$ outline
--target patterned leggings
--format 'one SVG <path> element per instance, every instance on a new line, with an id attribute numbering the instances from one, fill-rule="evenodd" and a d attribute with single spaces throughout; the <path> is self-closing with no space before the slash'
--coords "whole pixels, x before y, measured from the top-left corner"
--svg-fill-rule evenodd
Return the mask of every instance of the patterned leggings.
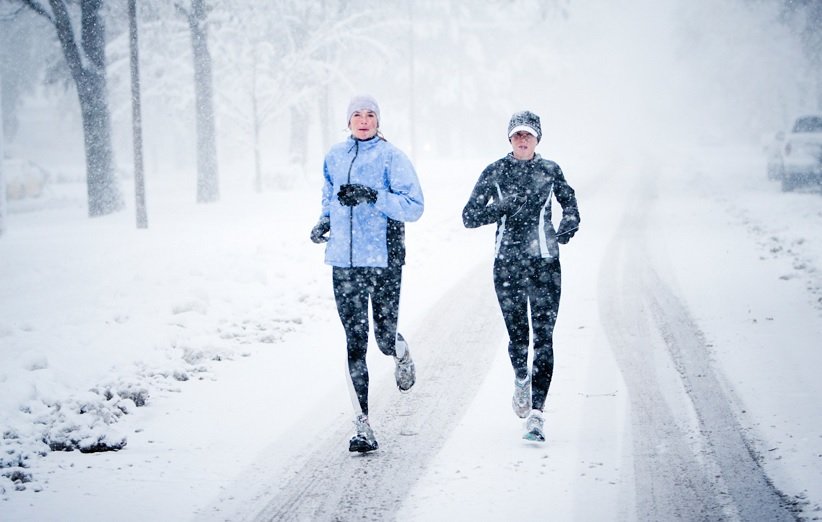
<path id="1" fill-rule="evenodd" d="M 554 365 L 553 344 L 553 332 L 557 316 L 561 291 L 561 270 L 559 260 L 533 257 L 525 257 L 517 259 L 496 259 L 493 272 L 496 292 L 509 337 L 509 356 L 517 379 L 523 379 L 528 375 L 529 329 L 528 306 L 530 302 L 531 319 L 534 341 L 533 369 L 531 373 L 532 385 L 532 404 L 534 409 L 543 410 L 546 397 L 551 383 Z"/>
<path id="2" fill-rule="evenodd" d="M 349 268 L 333 267 L 333 287 L 338 312 L 346 334 L 350 382 L 356 397 L 355 408 L 359 408 L 363 414 L 368 415 L 368 396 L 369 376 L 366 361 L 369 327 L 368 310 L 369 298 L 371 303 L 375 337 L 380 351 L 386 355 L 395 356 L 395 350 L 402 270 L 401 266 L 382 268 L 359 267 Z"/>

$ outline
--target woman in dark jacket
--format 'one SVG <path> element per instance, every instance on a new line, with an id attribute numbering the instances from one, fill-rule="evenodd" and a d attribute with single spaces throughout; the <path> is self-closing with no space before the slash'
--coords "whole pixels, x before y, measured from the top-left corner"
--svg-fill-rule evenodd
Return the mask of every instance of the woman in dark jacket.
<path id="1" fill-rule="evenodd" d="M 493 273 L 496 292 L 509 336 L 509 356 L 516 376 L 512 406 L 518 417 L 527 418 L 525 439 L 544 441 L 543 410 L 553 372 L 553 331 L 558 312 L 561 289 L 561 274 L 558 244 L 566 244 L 577 230 L 580 221 L 575 192 L 567 182 L 559 165 L 534 153 L 541 138 L 540 118 L 532 112 L 523 111 L 513 114 L 507 129 L 512 152 L 486 167 L 480 176 L 463 211 L 463 223 L 468 228 L 497 223 L 495 258 Z M 557 230 L 553 229 L 551 206 L 552 196 L 561 204 L 563 216 Z M 532 368 L 528 368 L 529 340 L 529 302 L 534 338 L 534 352 Z"/>

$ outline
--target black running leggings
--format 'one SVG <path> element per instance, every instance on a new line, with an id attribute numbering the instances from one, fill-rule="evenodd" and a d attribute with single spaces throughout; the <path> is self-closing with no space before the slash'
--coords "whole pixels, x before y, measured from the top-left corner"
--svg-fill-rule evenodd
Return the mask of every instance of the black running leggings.
<path id="1" fill-rule="evenodd" d="M 530 257 L 518 259 L 495 260 L 493 273 L 496 292 L 509 336 L 509 356 L 517 379 L 524 379 L 528 373 L 529 331 L 528 305 L 530 304 L 534 343 L 533 369 L 531 373 L 532 381 L 532 408 L 542 411 L 551 382 L 554 364 L 553 345 L 553 333 L 558 311 L 561 289 L 561 272 L 559 260 Z"/>
<path id="2" fill-rule="evenodd" d="M 346 334 L 348 358 L 348 368 L 351 381 L 360 408 L 363 414 L 368 415 L 368 393 L 369 379 L 366 357 L 369 330 L 368 307 L 370 298 L 376 342 L 381 352 L 394 357 L 396 340 L 402 269 L 402 265 L 394 267 L 382 268 L 356 267 L 352 268 L 333 267 L 333 287 L 338 312 Z"/>

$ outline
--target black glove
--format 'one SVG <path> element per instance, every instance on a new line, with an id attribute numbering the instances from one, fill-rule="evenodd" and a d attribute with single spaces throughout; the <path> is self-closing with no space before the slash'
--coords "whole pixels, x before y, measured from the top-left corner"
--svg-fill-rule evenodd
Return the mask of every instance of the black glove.
<path id="1" fill-rule="evenodd" d="M 310 236 L 312 242 L 317 243 L 317 244 L 327 242 L 329 238 L 326 234 L 330 233 L 330 218 L 327 216 L 322 216 L 314 227 L 312 228 Z"/>
<path id="2" fill-rule="evenodd" d="M 513 216 L 520 211 L 527 201 L 527 196 L 524 196 L 516 194 L 512 194 L 507 196 L 498 203 L 498 207 L 501 215 Z"/>
<path id="3" fill-rule="evenodd" d="M 561 220 L 556 233 L 558 243 L 563 244 L 567 244 L 574 235 L 578 229 L 580 219 L 572 215 L 565 215 Z"/>
<path id="4" fill-rule="evenodd" d="M 367 202 L 372 204 L 376 202 L 378 193 L 375 189 L 359 184 L 345 184 L 341 186 L 337 195 L 339 200 L 342 205 L 352 207 L 364 202 Z"/>

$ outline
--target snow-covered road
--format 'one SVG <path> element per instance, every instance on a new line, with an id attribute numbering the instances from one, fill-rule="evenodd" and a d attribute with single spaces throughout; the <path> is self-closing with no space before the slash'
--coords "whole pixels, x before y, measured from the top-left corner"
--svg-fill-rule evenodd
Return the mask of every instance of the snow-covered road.
<path id="1" fill-rule="evenodd" d="M 23 490 L 3 492 L 2 508 L 13 520 L 108 519 L 207 520 L 393 518 L 403 521 L 471 519 L 650 520 L 677 514 L 714 519 L 791 518 L 795 509 L 812 519 L 822 502 L 822 424 L 818 412 L 822 295 L 819 193 L 784 194 L 766 180 L 753 155 L 720 156 L 691 151 L 640 161 L 609 162 L 608 168 L 563 164 L 579 195 L 583 220 L 581 231 L 563 251 L 563 299 L 555 336 L 556 370 L 546 410 L 547 444 L 538 445 L 521 440 L 522 423 L 510 410 L 511 374 L 502 322 L 491 286 L 493 227 L 465 231 L 458 216 L 481 164 L 420 165 L 427 203 L 425 218 L 409 227 L 401 325 L 418 363 L 419 381 L 410 394 L 399 394 L 393 384 L 392 361 L 371 349 L 373 421 L 382 448 L 372 456 L 348 454 L 352 411 L 345 387 L 343 342 L 320 249 L 305 239 L 316 212 L 314 190 L 231 200 L 212 208 L 181 212 L 178 204 L 155 203 L 151 231 L 123 235 L 129 215 L 90 221 L 73 208 L 11 215 L 10 230 L 0 243 L 4 313 L 1 319 L 3 416 L 14 429 L 6 447 L 35 451 L 40 427 L 58 419 L 65 430 L 106 427 L 89 413 L 68 415 L 75 404 L 96 399 L 86 391 L 105 383 L 147 390 L 148 404 L 108 421 L 129 440 L 122 452 L 101 454 L 57 453 L 29 457 Z"/>
<path id="2" fill-rule="evenodd" d="M 708 343 L 685 303 L 659 276 L 647 244 L 666 232 L 655 212 L 658 205 L 666 205 L 666 194 L 658 193 L 657 178 L 665 173 L 643 171 L 626 201 L 625 212 L 618 229 L 620 233 L 612 239 L 606 252 L 610 259 L 600 271 L 601 291 L 599 302 L 604 327 L 623 376 L 630 398 L 636 516 L 639 520 L 687 519 L 710 520 L 795 520 L 795 503 L 776 488 L 761 466 L 754 448 L 737 416 L 739 401 L 724 383 L 726 376 L 712 362 Z"/>
<path id="3" fill-rule="evenodd" d="M 411 393 L 400 395 L 388 373 L 376 382 L 371 391 L 374 425 L 378 438 L 384 442 L 382 448 L 373 454 L 351 455 L 344 451 L 352 427 L 346 423 L 317 436 L 306 459 L 290 461 L 285 475 L 273 469 L 257 483 L 270 485 L 265 489 L 273 489 L 270 498 L 263 498 L 265 504 L 254 517 L 230 515 L 226 519 L 283 520 L 387 520 L 395 518 L 409 489 L 420 478 L 428 463 L 447 439 L 466 406 L 474 397 L 488 370 L 498 343 L 488 341 L 502 338 L 502 325 L 490 319 L 495 313 L 490 285 L 474 285 L 483 266 L 478 266 L 427 312 L 422 330 L 405 333 L 415 344 L 414 354 L 418 361 L 419 384 Z"/>
<path id="4" fill-rule="evenodd" d="M 585 199 L 585 231 L 564 252 L 565 289 L 557 345 L 558 371 L 548 410 L 549 443 L 541 447 L 517 440 L 517 422 L 507 409 L 509 372 L 501 323 L 490 286 L 490 263 L 469 270 L 415 326 L 421 370 L 419 387 L 398 398 L 389 377 L 375 393 L 380 430 L 387 440 L 377 454 L 353 458 L 341 452 L 351 428 L 331 430 L 306 457 L 289 463 L 289 475 L 271 474 L 279 486 L 250 504 L 256 520 L 349 519 L 447 520 L 456 517 L 495 518 L 539 512 L 543 502 L 558 519 L 658 520 L 672 518 L 719 520 L 796 520 L 809 505 L 807 491 L 790 491 L 791 481 L 769 475 L 761 448 L 770 444 L 743 413 L 758 409 L 736 394 L 732 382 L 740 379 L 717 364 L 713 346 L 692 313 L 689 302 L 669 281 L 702 277 L 702 271 L 685 270 L 666 250 L 678 225 L 667 220 L 673 201 L 684 199 L 692 208 L 713 209 L 699 217 L 687 215 L 691 226 L 711 231 L 698 220 L 714 220 L 714 212 L 727 213 L 720 200 L 705 200 L 705 185 L 688 195 L 648 166 L 578 188 Z M 440 220 L 443 236 L 460 233 L 454 222 Z M 460 484 L 441 476 L 450 471 L 458 475 Z M 753 281 L 767 276 L 754 270 L 747 275 Z M 726 306 L 739 306 L 733 296 L 725 296 Z M 813 446 L 812 432 L 801 438 Z M 754 371 L 764 361 L 753 360 Z"/>

